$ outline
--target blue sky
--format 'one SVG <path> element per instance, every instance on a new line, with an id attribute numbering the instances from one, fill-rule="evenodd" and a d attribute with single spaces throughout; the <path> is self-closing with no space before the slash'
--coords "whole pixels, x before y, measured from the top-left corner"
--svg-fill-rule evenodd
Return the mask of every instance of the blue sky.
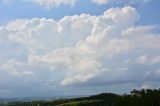
<path id="1" fill-rule="evenodd" d="M 0 98 L 7 97 L 40 97 L 66 95 L 85 95 L 106 92 L 111 92 L 122 93 L 127 92 L 133 89 L 148 88 L 159 88 L 160 74 L 160 33 L 159 29 L 160 21 L 159 7 L 160 1 L 156 0 L 88 0 L 33 0 L 29 1 L 25 0 L 3 0 L 0 4 L 0 83 Z"/>
<path id="2" fill-rule="evenodd" d="M 0 15 L 1 23 L 3 23 L 7 21 L 21 18 L 53 18 L 58 20 L 67 15 L 72 15 L 85 13 L 94 15 L 98 15 L 102 14 L 105 10 L 110 8 L 111 7 L 122 7 L 126 5 L 130 5 L 134 7 L 138 10 L 142 17 L 139 23 L 146 24 L 155 24 L 160 23 L 159 19 L 160 17 L 159 11 L 155 11 L 158 10 L 159 10 L 159 6 L 160 2 L 159 0 L 153 0 L 148 2 L 150 3 L 139 3 L 139 2 L 132 4 L 126 4 L 130 1 L 125 0 L 121 0 L 123 1 L 123 3 L 113 4 L 110 3 L 110 4 L 99 5 L 91 3 L 91 1 L 89 0 L 85 0 L 77 1 L 75 5 L 76 6 L 71 7 L 69 6 L 63 5 L 57 8 L 45 9 L 45 7 L 39 6 L 30 2 L 31 3 L 22 2 L 21 0 L 17 0 L 15 1 L 11 1 L 11 2 L 7 4 L 3 2 L 0 3 Z M 147 14 L 147 18 L 146 16 Z"/>

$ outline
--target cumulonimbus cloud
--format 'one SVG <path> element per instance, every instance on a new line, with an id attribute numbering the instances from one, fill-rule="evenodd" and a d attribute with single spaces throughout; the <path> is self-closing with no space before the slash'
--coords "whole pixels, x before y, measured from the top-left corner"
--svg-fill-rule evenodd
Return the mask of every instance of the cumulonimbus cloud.
<path id="1" fill-rule="evenodd" d="M 136 26 L 135 23 L 141 18 L 135 8 L 129 6 L 122 8 L 112 8 L 105 11 L 102 15 L 98 16 L 92 16 L 88 14 L 84 14 L 71 16 L 67 16 L 57 21 L 53 19 L 37 18 L 31 19 L 17 20 L 9 23 L 0 27 L 1 39 L 2 39 L 0 43 L 2 44 L 6 41 L 9 42 L 13 42 L 27 49 L 28 65 L 33 66 L 39 64 L 47 66 L 51 71 L 57 70 L 62 71 L 58 68 L 64 67 L 63 73 L 66 76 L 62 76 L 60 83 L 62 85 L 70 85 L 88 83 L 92 82 L 97 83 L 105 82 L 106 83 L 114 82 L 122 80 L 120 82 L 139 80 L 143 81 L 145 79 L 152 80 L 147 73 L 153 73 L 149 75 L 155 75 L 155 74 L 159 68 L 156 64 L 159 64 L 159 60 L 155 59 L 159 55 L 158 53 L 160 49 L 160 35 L 152 32 L 153 26 Z M 148 63 L 146 59 L 149 59 L 152 64 L 149 67 L 146 63 Z M 148 68 L 142 71 L 142 65 L 146 65 Z M 144 58 L 144 54 L 146 57 Z M 143 62 L 144 64 L 140 64 Z M 152 58 L 145 58 L 150 57 Z"/>

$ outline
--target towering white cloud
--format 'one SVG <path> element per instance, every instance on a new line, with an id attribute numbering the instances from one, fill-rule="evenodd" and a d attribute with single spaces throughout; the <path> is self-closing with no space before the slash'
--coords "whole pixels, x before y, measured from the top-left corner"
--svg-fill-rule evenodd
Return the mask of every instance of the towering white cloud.
<path id="1" fill-rule="evenodd" d="M 26 48 L 27 50 L 25 51 L 27 55 L 28 67 L 44 66 L 46 70 L 51 70 L 55 74 L 61 72 L 61 77 L 57 80 L 59 84 L 63 85 L 82 84 L 90 83 L 91 84 L 106 84 L 120 82 L 124 82 L 138 80 L 143 82 L 144 79 L 151 80 L 147 73 L 152 73 L 152 75 L 156 75 L 154 73 L 158 72 L 159 66 L 156 64 L 159 64 L 160 36 L 160 35 L 152 32 L 153 26 L 136 26 L 135 24 L 139 19 L 140 17 L 135 8 L 129 6 L 122 8 L 112 8 L 106 11 L 102 15 L 98 16 L 92 16 L 88 14 L 84 14 L 72 16 L 67 16 L 57 21 L 53 19 L 38 18 L 23 20 L 17 20 L 9 23 L 0 27 L 1 39 L 1 45 L 7 40 L 7 42 L 11 42 Z M 153 61 L 154 63 L 149 66 L 147 61 Z M 144 66 L 145 64 L 147 69 L 142 70 Z M 0 66 L 4 69 L 4 63 Z M 13 66 L 9 67 L 13 69 Z"/>

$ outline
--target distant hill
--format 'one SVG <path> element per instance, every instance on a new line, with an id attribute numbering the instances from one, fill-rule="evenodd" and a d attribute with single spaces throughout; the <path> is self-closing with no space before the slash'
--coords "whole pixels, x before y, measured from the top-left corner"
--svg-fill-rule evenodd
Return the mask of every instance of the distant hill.
<path id="1" fill-rule="evenodd" d="M 104 93 L 87 97 L 75 98 L 69 99 L 65 98 L 67 99 L 49 100 L 51 101 L 43 100 L 39 101 L 25 102 L 19 102 L 21 101 L 14 102 L 10 102 L 6 104 L 0 104 L 0 106 L 160 106 L 160 89 L 158 90 L 154 89 L 154 90 L 149 89 L 145 90 L 144 89 L 140 90 L 134 90 L 129 94 L 120 95 L 111 93 Z"/>

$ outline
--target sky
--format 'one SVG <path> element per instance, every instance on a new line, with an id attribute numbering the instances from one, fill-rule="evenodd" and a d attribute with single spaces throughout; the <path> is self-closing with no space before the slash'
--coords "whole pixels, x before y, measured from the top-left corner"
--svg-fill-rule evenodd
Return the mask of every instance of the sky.
<path id="1" fill-rule="evenodd" d="M 160 17 L 159 10 L 160 0 L 0 0 L 0 98 L 34 97 L 49 97 L 71 95 L 90 95 L 105 92 L 124 93 L 134 89 L 148 89 L 146 88 L 154 89 L 160 87 Z"/>

